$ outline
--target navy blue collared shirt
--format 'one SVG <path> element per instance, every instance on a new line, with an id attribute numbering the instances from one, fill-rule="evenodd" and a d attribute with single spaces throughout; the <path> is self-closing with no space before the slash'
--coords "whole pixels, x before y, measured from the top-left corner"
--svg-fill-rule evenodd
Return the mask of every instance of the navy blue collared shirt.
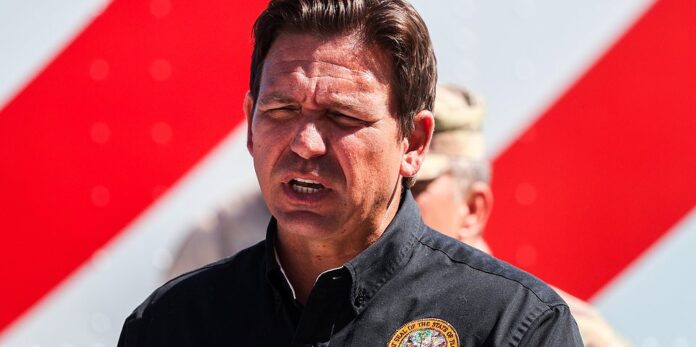
<path id="1" fill-rule="evenodd" d="M 471 247 L 432 230 L 424 224 L 411 193 L 407 192 L 395 217 L 382 236 L 372 245 L 341 267 L 322 273 L 317 280 L 305 305 L 298 303 L 277 259 L 274 247 L 276 236 L 275 219 L 269 223 L 266 240 L 231 257 L 178 277 L 159 288 L 126 319 L 118 346 L 383 346 L 394 347 L 417 346 L 582 346 L 581 339 L 568 307 L 552 289 L 534 277 Z"/>

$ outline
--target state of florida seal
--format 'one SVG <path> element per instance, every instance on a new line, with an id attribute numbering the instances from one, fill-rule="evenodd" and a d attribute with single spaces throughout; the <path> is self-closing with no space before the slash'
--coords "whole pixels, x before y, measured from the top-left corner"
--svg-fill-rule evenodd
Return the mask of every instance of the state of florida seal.
<path id="1" fill-rule="evenodd" d="M 444 320 L 433 318 L 426 318 L 408 322 L 396 330 L 386 347 L 413 347 L 417 346 L 428 347 L 459 347 L 459 338 L 457 333 L 453 326 Z"/>

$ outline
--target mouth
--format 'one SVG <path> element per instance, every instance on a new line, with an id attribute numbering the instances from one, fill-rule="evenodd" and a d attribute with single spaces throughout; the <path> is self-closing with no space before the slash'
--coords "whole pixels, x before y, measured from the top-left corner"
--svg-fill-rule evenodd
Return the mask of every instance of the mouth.
<path id="1" fill-rule="evenodd" d="M 309 179 L 293 178 L 288 183 L 291 189 L 297 193 L 308 194 L 315 194 L 320 192 L 326 189 L 322 184 L 316 181 L 310 180 Z"/>

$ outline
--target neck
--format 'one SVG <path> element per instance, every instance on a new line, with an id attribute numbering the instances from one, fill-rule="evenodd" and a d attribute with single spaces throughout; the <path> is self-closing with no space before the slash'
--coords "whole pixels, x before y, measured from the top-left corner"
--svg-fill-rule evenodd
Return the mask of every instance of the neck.
<path id="1" fill-rule="evenodd" d="M 296 233 L 286 231 L 278 224 L 277 242 L 276 247 L 281 265 L 296 294 L 298 301 L 305 304 L 319 275 L 328 270 L 341 267 L 379 239 L 395 216 L 399 206 L 400 194 L 396 194 L 391 200 L 381 217 L 374 223 L 357 223 L 362 226 L 373 224 L 367 228 L 356 228 L 343 233 L 338 233 L 341 237 L 322 239 L 316 239 L 303 237 Z"/>
<path id="2" fill-rule="evenodd" d="M 279 233 L 277 248 L 279 259 L 287 277 L 294 289 L 298 301 L 304 304 L 307 300 L 316 280 L 321 273 L 331 269 L 340 267 L 370 245 L 365 245 L 361 247 L 356 245 L 350 248 L 344 247 L 337 247 L 333 243 L 313 242 L 304 242 L 291 238 L 280 236 L 288 234 Z"/>

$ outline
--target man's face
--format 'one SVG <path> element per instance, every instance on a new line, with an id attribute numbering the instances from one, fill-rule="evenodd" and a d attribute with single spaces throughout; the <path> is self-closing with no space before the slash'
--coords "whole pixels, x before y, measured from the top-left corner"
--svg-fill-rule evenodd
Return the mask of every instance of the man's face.
<path id="1" fill-rule="evenodd" d="M 400 189 L 399 181 L 402 158 L 408 147 L 408 141 L 400 138 L 390 84 L 391 65 L 386 55 L 373 47 L 365 45 L 352 36 L 321 37 L 307 34 L 282 33 L 274 42 L 265 60 L 256 105 L 252 111 L 249 96 L 246 102 L 247 113 L 253 112 L 249 127 L 248 148 L 254 159 L 254 165 L 264 198 L 278 222 L 279 232 L 312 239 L 340 239 L 362 233 L 367 236 L 387 226 L 397 208 Z"/>
<path id="2" fill-rule="evenodd" d="M 493 198 L 490 188 L 486 182 L 468 182 L 448 172 L 428 181 L 417 181 L 412 190 L 415 199 L 419 207 L 424 222 L 432 228 L 444 234 L 475 247 L 485 252 L 491 253 L 483 237 L 483 232 L 492 208 Z"/>

